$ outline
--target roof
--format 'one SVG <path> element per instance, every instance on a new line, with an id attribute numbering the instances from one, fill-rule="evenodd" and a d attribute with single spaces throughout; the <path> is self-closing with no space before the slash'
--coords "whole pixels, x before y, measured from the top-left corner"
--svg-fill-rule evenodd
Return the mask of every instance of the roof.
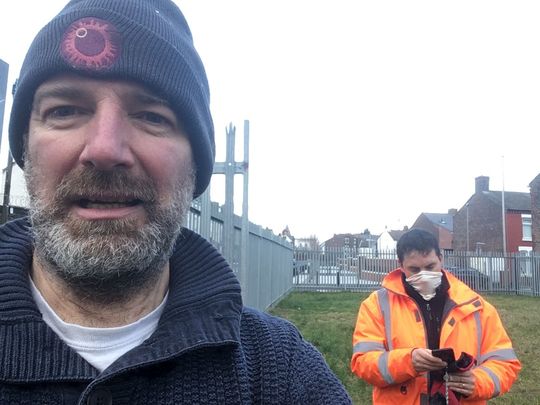
<path id="1" fill-rule="evenodd" d="M 332 241 L 337 241 L 342 240 L 345 238 L 356 238 L 359 243 L 359 247 L 368 247 L 372 245 L 370 243 L 377 240 L 378 236 L 370 233 L 359 233 L 355 234 L 349 233 L 345 233 L 343 234 L 336 234 L 331 238 L 325 241 L 325 244 Z"/>
<path id="2" fill-rule="evenodd" d="M 445 213 L 422 213 L 429 221 L 438 226 L 439 226 L 443 227 L 451 232 L 453 231 L 453 214 Z M 506 202 L 506 197 L 505 200 Z"/>
<path id="3" fill-rule="evenodd" d="M 508 192 L 504 191 L 505 207 L 506 210 L 523 211 L 531 211 L 531 198 L 529 193 L 521 192 Z M 502 206 L 502 191 L 483 191 L 482 194 L 495 203 Z"/>
<path id="4" fill-rule="evenodd" d="M 534 187 L 535 185 L 540 183 L 540 174 L 539 174 L 530 182 L 529 187 Z"/>
<path id="5" fill-rule="evenodd" d="M 390 230 L 388 232 L 392 238 L 396 241 L 398 241 L 405 232 L 407 232 L 407 230 Z"/>

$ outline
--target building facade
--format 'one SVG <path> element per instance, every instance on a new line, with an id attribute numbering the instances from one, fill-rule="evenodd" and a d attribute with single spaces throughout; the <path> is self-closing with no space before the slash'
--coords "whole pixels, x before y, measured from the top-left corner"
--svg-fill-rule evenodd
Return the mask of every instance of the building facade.
<path id="1" fill-rule="evenodd" d="M 390 230 L 386 229 L 379 237 L 377 241 L 377 248 L 378 252 L 390 252 L 396 250 L 397 243 L 400 238 L 403 234 L 410 229 L 406 226 L 401 230 Z"/>
<path id="2" fill-rule="evenodd" d="M 451 251 L 453 248 L 453 216 L 457 213 L 457 209 L 451 209 L 446 213 L 421 213 L 412 226 L 412 228 L 419 228 L 431 233 L 435 236 L 441 249 L 447 251 Z"/>
<path id="3" fill-rule="evenodd" d="M 529 185 L 530 189 L 531 201 L 531 230 L 532 248 L 536 253 L 540 253 L 540 174 L 538 174 Z"/>
<path id="4" fill-rule="evenodd" d="M 333 251 L 347 251 L 356 252 L 361 249 L 366 249 L 375 251 L 377 244 L 378 235 L 373 235 L 367 229 L 363 233 L 357 234 L 348 233 L 342 234 L 336 234 L 331 238 L 324 242 L 324 248 Z"/>
<path id="5" fill-rule="evenodd" d="M 531 223 L 531 197 L 530 193 L 493 191 L 489 190 L 489 177 L 480 176 L 475 179 L 475 192 L 455 215 L 453 222 L 453 249 L 457 251 L 480 252 L 502 252 L 506 248 L 507 253 L 532 250 Z M 505 220 L 505 225 L 503 228 L 503 216 Z M 504 210 L 503 207 L 503 196 L 504 198 Z"/>

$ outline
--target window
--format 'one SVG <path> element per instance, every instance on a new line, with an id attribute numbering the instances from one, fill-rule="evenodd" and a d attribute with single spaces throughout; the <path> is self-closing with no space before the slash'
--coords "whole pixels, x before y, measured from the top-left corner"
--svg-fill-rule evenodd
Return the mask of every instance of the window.
<path id="1" fill-rule="evenodd" d="M 532 241 L 532 221 L 531 214 L 523 214 L 521 215 L 522 219 L 522 240 L 525 241 Z"/>

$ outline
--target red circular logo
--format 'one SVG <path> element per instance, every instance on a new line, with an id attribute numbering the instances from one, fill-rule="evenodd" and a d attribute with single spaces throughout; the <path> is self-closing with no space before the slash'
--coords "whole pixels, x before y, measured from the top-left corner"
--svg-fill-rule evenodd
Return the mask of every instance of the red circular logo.
<path id="1" fill-rule="evenodd" d="M 121 48 L 121 41 L 119 33 L 111 23 L 94 17 L 88 17 L 75 21 L 66 31 L 62 39 L 61 48 L 61 53 L 66 62 L 77 68 L 89 70 L 101 70 L 106 69 L 112 66 L 120 56 Z"/>

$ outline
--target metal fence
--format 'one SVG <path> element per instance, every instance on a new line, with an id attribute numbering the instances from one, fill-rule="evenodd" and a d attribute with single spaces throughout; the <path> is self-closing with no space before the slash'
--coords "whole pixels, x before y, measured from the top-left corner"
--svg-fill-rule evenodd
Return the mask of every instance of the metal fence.
<path id="1" fill-rule="evenodd" d="M 221 206 L 213 201 L 210 206 L 210 225 L 206 231 L 201 224 L 204 216 L 200 200 L 195 200 L 192 204 L 186 227 L 200 234 L 211 242 L 225 257 L 241 283 L 244 304 L 261 310 L 265 310 L 278 301 L 293 288 L 292 280 L 293 246 L 283 238 L 274 234 L 270 229 L 264 229 L 258 225 L 248 222 L 248 232 L 246 258 L 246 270 L 242 271 L 242 258 L 243 253 L 242 232 L 243 222 L 241 217 L 233 215 L 233 235 L 227 235 L 225 231 L 226 216 Z M 232 249 L 227 253 L 225 238 L 230 238 L 232 242 Z"/>
<path id="2" fill-rule="evenodd" d="M 209 204 L 209 212 L 201 215 L 202 209 L 201 199 L 196 199 L 192 203 L 187 220 L 186 227 L 200 234 L 212 243 L 226 259 L 239 279 L 242 288 L 243 300 L 246 305 L 262 310 L 265 310 L 278 301 L 292 289 L 292 278 L 293 246 L 283 238 L 275 235 L 272 231 L 247 221 L 243 221 L 240 216 L 232 215 L 233 226 L 231 234 L 227 234 L 225 223 L 227 219 L 223 207 L 214 202 Z M 21 202 L 21 207 L 9 206 L 9 220 L 27 215 L 27 196 L 11 196 L 12 201 Z M 243 255 L 242 228 L 246 222 L 249 228 L 247 236 L 245 263 L 242 262 Z M 227 252 L 225 240 L 232 241 L 229 245 L 231 247 Z M 209 222 L 209 227 L 203 226 L 205 216 Z M 246 269 L 242 271 L 243 263 Z"/>
<path id="3" fill-rule="evenodd" d="M 297 249 L 294 253 L 293 282 L 295 290 L 311 291 L 372 291 L 380 288 L 383 278 L 392 270 L 399 266 L 395 251 L 375 252 L 371 250 L 353 249 L 330 249 L 320 250 Z M 443 254 L 444 267 L 478 292 L 483 292 L 540 296 L 540 255 L 520 253 L 496 254 L 478 254 L 467 252 L 447 252 Z"/>

